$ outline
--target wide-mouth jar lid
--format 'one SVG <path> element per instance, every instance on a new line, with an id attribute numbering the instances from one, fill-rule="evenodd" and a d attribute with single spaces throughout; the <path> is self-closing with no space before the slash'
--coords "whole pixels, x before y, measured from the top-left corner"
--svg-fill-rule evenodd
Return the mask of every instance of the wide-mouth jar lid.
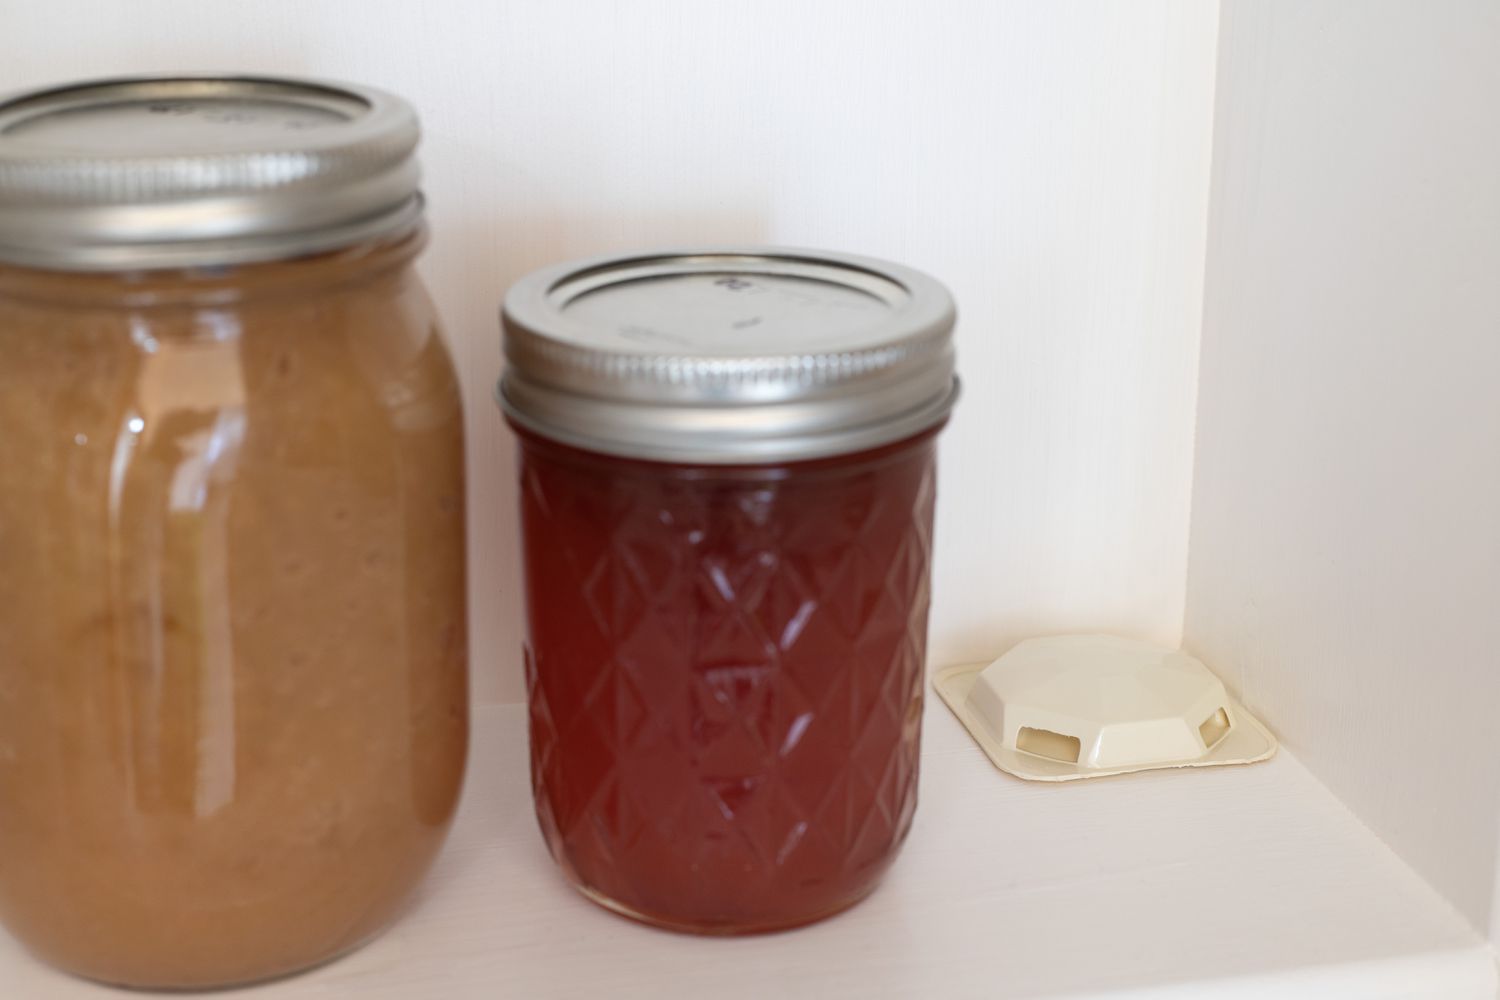
<path id="1" fill-rule="evenodd" d="M 584 449 L 650 460 L 713 464 L 748 464 L 811 459 L 865 450 L 919 434 L 945 421 L 958 395 L 952 337 L 956 308 L 941 283 L 915 269 L 857 255 L 788 248 L 732 247 L 659 251 L 602 257 L 554 266 L 528 275 L 509 290 L 501 313 L 507 366 L 497 398 L 512 422 L 535 433 Z"/>
<path id="2" fill-rule="evenodd" d="M 261 76 L 179 75 L 98 80 L 0 97 L 0 262 L 60 270 L 118 270 L 221 265 L 297 257 L 411 229 L 422 216 L 415 151 L 420 134 L 416 113 L 406 101 L 374 88 L 336 82 Z"/>

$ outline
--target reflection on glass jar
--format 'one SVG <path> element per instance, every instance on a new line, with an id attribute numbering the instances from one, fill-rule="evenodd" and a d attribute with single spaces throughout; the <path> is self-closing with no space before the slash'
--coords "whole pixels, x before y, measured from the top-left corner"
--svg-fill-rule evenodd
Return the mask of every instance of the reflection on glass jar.
<path id="1" fill-rule="evenodd" d="M 81 217 L 71 220 L 76 260 L 62 260 L 58 237 L 16 249 L 1 200 L 0 263 L 0 478 L 0 919 L 37 954 L 73 972 L 118 984 L 178 987 L 221 985 L 282 975 L 338 955 L 378 932 L 406 902 L 443 840 L 460 793 L 467 741 L 463 422 L 458 387 L 427 296 L 410 266 L 423 241 L 418 212 L 340 246 L 297 255 L 262 232 L 206 250 L 189 238 L 148 247 L 149 268 L 120 267 L 129 247 L 93 245 Z M 247 259 L 194 264 L 195 253 Z"/>
<path id="2" fill-rule="evenodd" d="M 637 919 L 688 931 L 734 933 L 791 927 L 840 911 L 872 891 L 906 836 L 915 810 L 934 500 L 935 438 L 954 400 L 950 302 L 936 282 L 902 268 L 852 258 L 742 252 L 639 256 L 555 269 L 523 282 L 506 301 L 508 369 L 500 396 L 517 431 L 529 636 L 527 658 L 533 782 L 540 825 L 554 856 L 576 886 L 596 902 Z"/>

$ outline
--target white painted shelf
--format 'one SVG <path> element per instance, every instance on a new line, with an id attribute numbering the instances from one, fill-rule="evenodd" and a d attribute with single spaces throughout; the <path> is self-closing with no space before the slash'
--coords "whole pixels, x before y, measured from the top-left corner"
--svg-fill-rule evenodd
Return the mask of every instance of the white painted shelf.
<path id="1" fill-rule="evenodd" d="M 454 836 L 412 912 L 387 934 L 357 954 L 307 975 L 241 993 L 263 1000 L 409 1000 L 514 997 L 896 998 L 1139 997 L 1494 998 L 1497 992 L 1494 956 L 1467 924 L 1285 751 L 1268 764 L 1127 776 L 1058 786 L 1023 783 L 996 772 L 935 697 L 928 711 L 922 799 L 914 832 L 892 874 L 871 899 L 836 919 L 795 932 L 742 939 L 701 939 L 651 930 L 609 915 L 569 889 L 549 860 L 533 820 L 526 774 L 524 716 L 520 706 L 486 707 L 478 711 L 471 784 Z M 10 1000 L 83 1000 L 123 995 L 46 970 L 0 935 L 0 996 Z"/>

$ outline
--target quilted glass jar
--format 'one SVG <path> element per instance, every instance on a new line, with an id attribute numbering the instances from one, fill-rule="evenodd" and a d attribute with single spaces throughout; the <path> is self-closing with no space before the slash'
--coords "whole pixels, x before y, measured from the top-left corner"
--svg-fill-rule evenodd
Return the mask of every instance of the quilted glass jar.
<path id="1" fill-rule="evenodd" d="M 742 933 L 795 926 L 835 913 L 867 896 L 896 856 L 915 810 L 934 501 L 935 439 L 955 400 L 951 299 L 937 282 L 908 269 L 860 258 L 802 252 L 724 251 L 611 258 L 556 268 L 527 278 L 508 295 L 504 317 L 509 365 L 499 395 L 518 437 L 528 630 L 526 653 L 533 785 L 539 821 L 552 854 L 579 890 L 612 910 L 658 925 L 706 933 Z"/>

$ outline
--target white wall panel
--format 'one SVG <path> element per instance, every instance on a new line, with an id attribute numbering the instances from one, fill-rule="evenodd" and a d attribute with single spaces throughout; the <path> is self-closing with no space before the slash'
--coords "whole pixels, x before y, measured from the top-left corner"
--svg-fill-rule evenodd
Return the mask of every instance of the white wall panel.
<path id="1" fill-rule="evenodd" d="M 1366 822 L 1476 923 L 1500 938 L 1491 908 L 1500 827 L 1500 726 L 1500 135 L 1500 5 L 1483 1 L 1345 3 L 1277 0 L 1224 5 L 1213 193 L 1185 639 L 1188 647 L 1226 669 L 1251 708 L 1271 720 L 1289 748 Z"/>
<path id="2" fill-rule="evenodd" d="M 194 68 L 277 71 L 363 80 L 408 95 L 422 110 L 433 244 L 423 262 L 462 364 L 471 431 L 476 687 L 482 701 L 521 697 L 510 445 L 489 397 L 499 366 L 495 309 L 506 284 L 533 267 L 567 256 L 669 242 L 751 241 L 823 246 L 887 256 L 933 271 L 952 285 L 962 308 L 960 352 L 968 392 L 944 445 L 933 640 L 937 660 L 993 656 L 1019 635 L 1091 627 L 1176 642 L 1182 613 L 1196 356 L 1207 196 L 1217 4 L 1196 2 L 1042 3 L 943 0 L 712 2 L 309 0 L 0 3 L 0 89 L 102 74 Z"/>

